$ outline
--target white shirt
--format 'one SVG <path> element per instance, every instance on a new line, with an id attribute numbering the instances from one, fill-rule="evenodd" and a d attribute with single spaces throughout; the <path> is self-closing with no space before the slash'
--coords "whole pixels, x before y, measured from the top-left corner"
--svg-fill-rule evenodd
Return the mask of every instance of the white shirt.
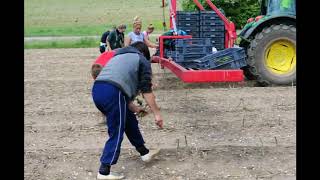
<path id="1" fill-rule="evenodd" d="M 131 44 L 135 42 L 142 41 L 140 42 L 144 42 L 144 34 L 140 32 L 138 35 L 136 33 L 132 32 L 131 31 L 128 35 L 128 36 L 131 40 Z"/>

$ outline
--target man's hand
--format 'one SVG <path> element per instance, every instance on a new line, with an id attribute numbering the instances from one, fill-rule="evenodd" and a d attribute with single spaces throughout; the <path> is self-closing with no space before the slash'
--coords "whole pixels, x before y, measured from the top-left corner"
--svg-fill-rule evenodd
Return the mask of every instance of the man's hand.
<path id="1" fill-rule="evenodd" d="M 155 95 L 151 92 L 149 93 L 144 93 L 142 94 L 144 98 L 149 106 L 154 115 L 156 124 L 161 128 L 163 128 L 163 120 L 160 114 L 160 110 L 155 101 Z"/>
<path id="2" fill-rule="evenodd" d="M 163 120 L 161 116 L 162 115 L 155 115 L 155 121 L 157 126 L 158 124 L 159 128 L 161 128 L 162 130 L 163 126 Z"/>

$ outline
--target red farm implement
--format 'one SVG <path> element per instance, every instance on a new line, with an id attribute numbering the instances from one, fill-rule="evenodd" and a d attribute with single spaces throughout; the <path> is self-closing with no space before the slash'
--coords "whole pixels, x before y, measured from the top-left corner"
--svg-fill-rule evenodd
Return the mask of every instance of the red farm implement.
<path id="1" fill-rule="evenodd" d="M 160 36 L 159 39 L 160 56 L 152 56 L 152 63 L 160 63 L 161 67 L 169 69 L 178 77 L 184 82 L 191 83 L 219 82 L 240 82 L 244 80 L 243 70 L 239 69 L 234 69 L 212 70 L 197 70 L 187 69 L 173 61 L 169 59 L 164 57 L 164 39 L 179 39 L 192 38 L 191 34 L 186 36 L 186 35 L 182 36 L 178 35 L 172 36 Z M 229 48 L 233 46 L 237 37 L 234 23 L 230 22 L 220 11 L 210 0 L 206 0 L 211 9 L 216 12 L 216 13 L 224 23 L 225 31 L 225 35 L 224 48 Z M 169 0 L 170 6 L 170 27 L 171 29 L 175 28 L 176 6 L 176 0 Z M 198 0 L 193 0 L 200 10 L 200 11 L 204 11 L 203 7 Z M 163 5 L 165 1 L 163 0 Z"/>

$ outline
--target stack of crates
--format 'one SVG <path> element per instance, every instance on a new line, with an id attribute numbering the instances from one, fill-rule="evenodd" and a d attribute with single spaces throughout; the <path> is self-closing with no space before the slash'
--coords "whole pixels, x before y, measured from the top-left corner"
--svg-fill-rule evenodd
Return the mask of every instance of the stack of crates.
<path id="1" fill-rule="evenodd" d="M 185 11 L 177 11 L 176 18 L 177 25 L 177 29 L 185 31 L 188 35 L 192 35 L 193 38 L 211 38 L 212 43 L 214 47 L 218 50 L 220 50 L 225 49 L 224 45 L 225 37 L 225 28 L 223 20 L 221 19 L 215 11 L 195 11 L 191 12 Z"/>
<path id="2" fill-rule="evenodd" d="M 223 20 L 221 19 L 215 11 L 200 11 L 200 37 L 205 38 L 211 38 L 211 39 L 213 46 L 218 50 L 226 49 L 224 47 L 225 42 L 225 28 Z"/>
<path id="3" fill-rule="evenodd" d="M 200 16 L 198 11 L 191 12 L 185 11 L 177 11 L 176 18 L 176 23 L 177 29 L 185 31 L 188 35 L 192 35 L 193 38 L 199 38 L 200 36 Z"/>
<path id="4" fill-rule="evenodd" d="M 210 39 L 211 38 L 190 38 L 186 39 L 176 39 L 175 44 L 175 50 L 173 51 L 168 51 L 166 56 L 170 57 L 176 62 L 182 65 L 186 62 L 201 58 L 209 54 L 212 54 L 212 43 Z"/>

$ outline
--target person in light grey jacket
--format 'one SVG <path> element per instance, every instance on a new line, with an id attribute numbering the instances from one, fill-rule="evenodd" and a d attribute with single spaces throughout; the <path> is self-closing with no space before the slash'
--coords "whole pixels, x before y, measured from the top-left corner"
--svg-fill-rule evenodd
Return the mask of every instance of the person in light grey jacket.
<path id="1" fill-rule="evenodd" d="M 163 126 L 163 120 L 161 116 L 159 108 L 155 100 L 155 96 L 152 91 L 152 72 L 150 60 L 150 53 L 147 45 L 142 42 L 136 42 L 125 48 L 118 49 L 112 58 L 103 68 L 95 80 L 92 90 L 92 94 L 93 100 L 96 106 L 107 118 L 107 123 L 109 138 L 104 147 L 100 160 L 101 163 L 97 177 L 99 179 L 123 179 L 124 176 L 110 171 L 112 165 L 116 164 L 119 157 L 121 144 L 125 132 L 130 142 L 136 149 L 140 153 L 142 161 L 147 162 L 151 161 L 155 155 L 159 153 L 159 149 L 155 150 L 150 150 L 145 147 L 144 144 L 145 143 L 138 126 L 138 122 L 135 114 L 144 111 L 143 109 L 133 104 L 134 98 L 141 92 L 154 115 L 155 122 L 161 129 Z"/>

